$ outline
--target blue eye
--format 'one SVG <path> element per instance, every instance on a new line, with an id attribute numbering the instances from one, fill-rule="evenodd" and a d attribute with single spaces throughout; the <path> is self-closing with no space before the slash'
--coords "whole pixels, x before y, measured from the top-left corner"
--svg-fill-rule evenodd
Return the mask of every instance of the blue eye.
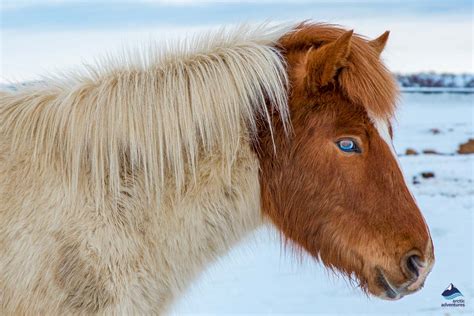
<path id="1" fill-rule="evenodd" d="M 345 152 L 352 152 L 359 153 L 361 152 L 355 141 L 351 139 L 342 139 L 336 142 L 336 143 L 339 149 Z"/>

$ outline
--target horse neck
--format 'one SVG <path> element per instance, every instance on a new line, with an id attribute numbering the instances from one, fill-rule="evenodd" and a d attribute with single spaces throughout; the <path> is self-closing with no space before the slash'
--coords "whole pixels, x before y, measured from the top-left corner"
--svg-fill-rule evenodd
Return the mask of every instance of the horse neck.
<path id="1" fill-rule="evenodd" d="M 152 212 L 153 231 L 155 235 L 151 239 L 158 241 L 157 250 L 167 263 L 161 266 L 171 266 L 170 271 L 163 271 L 163 276 L 173 288 L 167 290 L 171 293 L 178 293 L 187 287 L 189 283 L 213 261 L 224 254 L 237 243 L 254 230 L 262 223 L 260 208 L 260 186 L 258 176 L 258 160 L 248 144 L 243 144 L 230 170 L 224 171 L 218 167 L 218 163 L 215 158 L 209 157 L 202 158 L 194 180 L 191 180 L 185 194 L 181 198 L 176 197 L 174 190 L 165 191 L 156 212 Z"/>

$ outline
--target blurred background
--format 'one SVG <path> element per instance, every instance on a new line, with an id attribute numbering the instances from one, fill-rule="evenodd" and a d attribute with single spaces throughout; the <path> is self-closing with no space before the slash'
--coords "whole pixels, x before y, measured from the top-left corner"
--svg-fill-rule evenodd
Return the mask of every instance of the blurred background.
<path id="1" fill-rule="evenodd" d="M 400 107 L 395 124 L 395 143 L 405 175 L 431 229 L 436 251 L 437 262 L 422 291 L 396 302 L 388 302 L 368 297 L 343 279 L 333 275 L 309 258 L 298 259 L 281 247 L 278 234 L 270 227 L 261 229 L 204 273 L 172 310 L 173 314 L 193 313 L 216 314 L 238 313 L 242 314 L 257 313 L 381 314 L 392 313 L 433 315 L 472 314 L 474 302 L 473 258 L 474 194 L 474 133 L 473 4 L 471 0 L 430 1 L 360 0 L 307 1 L 303 0 L 257 1 L 208 0 L 202 1 L 180 0 L 80 0 L 47 0 L 41 1 L 1 0 L 0 58 L 1 62 L 0 87 L 14 89 L 15 84 L 41 80 L 42 75 L 70 70 L 127 46 L 141 45 L 147 41 L 186 36 L 204 29 L 245 22 L 315 21 L 338 24 L 373 39 L 386 30 L 392 31 L 388 45 L 382 56 L 388 66 L 396 75 L 402 89 Z M 440 294 L 452 282 L 464 295 L 465 307 L 442 307 L 446 301 Z"/>
<path id="2" fill-rule="evenodd" d="M 261 1 L 211 0 L 52 0 L 1 0 L 1 51 L 2 81 L 30 80 L 39 74 L 73 66 L 119 47 L 124 43 L 143 41 L 153 38 L 167 37 L 225 24 L 267 21 L 300 21 L 308 19 L 339 24 L 372 38 L 376 37 L 386 30 L 391 30 L 390 40 L 384 57 L 389 67 L 396 73 L 427 72 L 431 71 L 447 73 L 473 73 L 472 47 L 473 43 L 473 5 L 471 0 L 420 0 L 416 1 L 386 0 L 323 0 L 318 1 L 292 0 Z"/>

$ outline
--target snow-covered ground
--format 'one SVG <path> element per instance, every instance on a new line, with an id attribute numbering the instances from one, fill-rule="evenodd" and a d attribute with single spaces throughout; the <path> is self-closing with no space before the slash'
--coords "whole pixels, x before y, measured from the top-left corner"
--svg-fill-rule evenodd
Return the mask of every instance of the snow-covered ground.
<path id="1" fill-rule="evenodd" d="M 399 153 L 404 153 L 406 148 L 413 148 L 417 150 L 432 149 L 448 155 L 400 156 L 403 170 L 430 227 L 435 247 L 436 263 L 422 291 L 398 301 L 390 302 L 366 296 L 343 279 L 333 275 L 320 265 L 307 258 L 301 260 L 282 248 L 277 233 L 271 228 L 262 229 L 207 270 L 172 310 L 173 314 L 193 313 L 210 314 L 265 314 L 272 313 L 299 314 L 306 313 L 329 314 L 395 314 L 450 315 L 461 313 L 473 315 L 474 311 L 473 249 L 474 155 L 460 155 L 454 154 L 459 144 L 474 136 L 474 94 L 424 94 L 412 93 L 403 95 L 397 122 L 395 126 L 395 145 Z M 440 307 L 445 301 L 441 294 L 451 282 L 464 294 L 465 307 Z M 425 171 L 435 172 L 435 178 L 422 179 L 419 174 Z M 411 183 L 414 175 L 420 180 L 419 184 Z M 432 133 L 433 128 L 439 129 L 439 133 Z"/>

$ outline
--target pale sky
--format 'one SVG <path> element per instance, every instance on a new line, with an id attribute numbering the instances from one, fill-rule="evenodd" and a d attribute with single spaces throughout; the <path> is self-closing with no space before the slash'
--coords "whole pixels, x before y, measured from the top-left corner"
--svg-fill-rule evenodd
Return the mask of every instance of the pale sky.
<path id="1" fill-rule="evenodd" d="M 417 1 L 374 0 L 298 1 L 258 1 L 210 0 L 202 1 L 180 0 L 95 0 L 48 0 L 44 1 L 2 0 L 0 25 L 1 63 L 0 82 L 34 80 L 45 74 L 70 70 L 105 54 L 119 50 L 124 45 L 128 46 L 157 39 L 184 36 L 190 32 L 226 24 L 266 21 L 300 21 L 310 19 L 315 21 L 339 24 L 369 37 L 375 37 L 387 30 L 392 31 L 389 42 L 383 57 L 391 71 L 407 73 L 423 71 L 473 73 L 473 1 L 458 0 L 450 1 L 423 0 Z"/>

